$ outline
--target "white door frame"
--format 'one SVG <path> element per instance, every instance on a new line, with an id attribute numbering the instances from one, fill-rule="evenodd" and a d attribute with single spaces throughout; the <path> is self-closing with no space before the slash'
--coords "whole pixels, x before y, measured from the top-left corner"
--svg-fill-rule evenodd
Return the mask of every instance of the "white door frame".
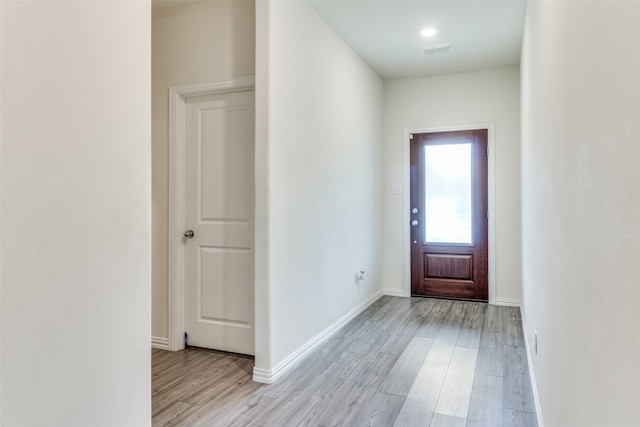
<path id="1" fill-rule="evenodd" d="M 411 297 L 411 270 L 410 203 L 410 134 L 487 129 L 488 133 L 488 205 L 489 212 L 488 229 L 488 267 L 489 273 L 488 282 L 489 304 L 496 304 L 496 291 L 497 287 L 495 269 L 495 239 L 496 233 L 495 210 L 495 127 L 494 123 L 472 125 L 423 128 L 405 128 L 403 132 L 403 154 L 404 188 L 405 187 L 403 208 L 404 228 L 403 232 L 404 274 L 404 292 L 407 297 Z"/>
<path id="2" fill-rule="evenodd" d="M 169 307 L 168 348 L 172 351 L 177 351 L 184 348 L 185 317 L 185 285 L 184 281 L 185 267 L 185 248 L 180 239 L 185 229 L 185 181 L 186 101 L 187 97 L 255 90 L 255 79 L 253 75 L 229 79 L 176 85 L 169 86 L 170 143 L 169 164 L 170 177 L 169 212 L 169 282 L 168 303 Z"/>

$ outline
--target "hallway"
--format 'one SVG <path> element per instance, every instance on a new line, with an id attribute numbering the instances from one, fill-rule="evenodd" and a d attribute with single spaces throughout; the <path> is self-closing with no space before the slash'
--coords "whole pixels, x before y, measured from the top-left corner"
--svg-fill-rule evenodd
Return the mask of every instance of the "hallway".
<path id="1" fill-rule="evenodd" d="M 371 425 L 386 426 L 537 426 L 519 309 L 478 303 L 433 299 L 383 297 L 314 351 L 312 355 L 274 384 L 268 385 L 251 382 L 252 359 L 195 349 L 179 352 L 153 351 L 152 409 L 154 426 L 351 426 Z"/>

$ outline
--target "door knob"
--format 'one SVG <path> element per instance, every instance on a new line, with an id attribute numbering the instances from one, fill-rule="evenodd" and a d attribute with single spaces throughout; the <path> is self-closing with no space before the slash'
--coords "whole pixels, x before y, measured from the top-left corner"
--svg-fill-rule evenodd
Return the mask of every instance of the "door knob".
<path id="1" fill-rule="evenodd" d="M 190 229 L 186 231 L 185 231 L 183 235 L 186 238 L 190 239 L 194 237 L 194 231 Z"/>
<path id="2" fill-rule="evenodd" d="M 414 227 L 415 227 L 419 224 L 418 220 L 415 220 L 415 219 L 411 221 L 411 225 Z"/>

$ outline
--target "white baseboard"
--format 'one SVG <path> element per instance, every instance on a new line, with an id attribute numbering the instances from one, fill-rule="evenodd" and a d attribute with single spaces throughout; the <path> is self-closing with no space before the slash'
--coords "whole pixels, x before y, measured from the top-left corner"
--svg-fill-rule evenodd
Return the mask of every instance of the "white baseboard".
<path id="1" fill-rule="evenodd" d="M 152 348 L 160 349 L 165 350 L 169 350 L 169 346 L 168 339 L 166 338 L 155 337 L 151 337 L 151 344 Z"/>
<path id="2" fill-rule="evenodd" d="M 382 290 L 377 292 L 352 310 L 297 350 L 277 365 L 272 370 L 267 370 L 254 367 L 253 372 L 253 381 L 261 383 L 270 384 L 274 382 L 290 369 L 305 358 L 319 345 L 328 339 L 342 327 L 362 312 L 382 296 L 384 293 Z"/>
<path id="3" fill-rule="evenodd" d="M 406 297 L 405 293 L 403 289 L 391 288 L 384 288 L 383 291 L 383 295 L 389 296 L 400 297 Z"/>
<path id="4" fill-rule="evenodd" d="M 533 370 L 532 357 L 530 350 L 527 334 L 526 321 L 522 312 L 522 325 L 524 337 L 526 351 L 531 383 L 533 392 L 537 418 L 539 427 L 544 427 L 544 424 L 541 409 L 538 392 L 536 381 Z"/>
<path id="5" fill-rule="evenodd" d="M 253 381 L 256 382 L 260 383 L 269 384 L 273 383 L 275 380 L 272 375 L 272 371 L 261 369 L 254 366 L 253 371 Z"/>
<path id="6" fill-rule="evenodd" d="M 501 306 L 505 306 L 520 307 L 521 305 L 521 300 L 519 299 L 505 298 L 501 298 L 497 297 L 495 301 L 495 304 Z"/>

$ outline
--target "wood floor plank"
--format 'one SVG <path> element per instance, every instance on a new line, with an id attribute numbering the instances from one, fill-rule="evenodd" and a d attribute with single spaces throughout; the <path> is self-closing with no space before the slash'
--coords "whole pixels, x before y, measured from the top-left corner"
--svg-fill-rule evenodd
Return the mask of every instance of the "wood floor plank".
<path id="1" fill-rule="evenodd" d="M 194 412 L 187 417 L 182 424 L 191 427 L 223 427 L 240 426 L 244 427 L 254 419 L 258 417 L 273 403 L 274 399 L 268 398 L 261 396 L 250 394 L 240 396 L 225 405 L 202 406 L 202 410 Z"/>
<path id="2" fill-rule="evenodd" d="M 483 324 L 483 329 L 495 329 L 502 330 L 503 310 L 503 306 L 489 305 L 486 306 Z"/>
<path id="3" fill-rule="evenodd" d="M 441 325 L 436 338 L 437 341 L 453 346 L 455 346 L 459 337 L 463 320 L 466 314 L 465 305 L 458 301 L 453 301 L 449 311 L 441 319 Z"/>
<path id="4" fill-rule="evenodd" d="M 315 353 L 315 357 L 328 361 L 332 362 L 336 360 L 349 345 L 350 341 L 346 341 L 343 336 L 338 337 L 334 337 L 325 342 Z"/>
<path id="5" fill-rule="evenodd" d="M 406 310 L 408 315 L 403 317 L 401 320 L 396 322 L 395 328 L 391 326 L 387 326 L 387 330 L 395 334 L 414 336 L 416 332 L 422 325 L 424 320 L 429 314 L 435 306 L 432 301 L 432 299 L 422 298 L 410 298 L 410 306 Z"/>
<path id="6" fill-rule="evenodd" d="M 175 426 L 180 425 L 185 418 L 189 416 L 189 414 L 200 408 L 196 405 L 178 401 L 175 401 L 168 405 L 161 411 L 153 416 L 153 426 L 156 427 Z"/>
<path id="7" fill-rule="evenodd" d="M 356 354 L 352 360 L 345 364 L 337 362 L 334 365 L 332 371 L 332 376 L 352 381 L 357 380 L 371 365 L 375 357 L 379 354 L 379 349 L 378 351 L 366 354 Z"/>
<path id="8" fill-rule="evenodd" d="M 392 313 L 390 313 L 383 319 L 381 319 L 380 327 L 384 330 L 391 333 L 398 333 L 397 330 L 402 327 L 408 319 L 411 320 L 411 315 L 416 306 L 409 301 L 411 300 L 406 300 L 399 303 Z"/>
<path id="9" fill-rule="evenodd" d="M 152 413 L 155 414 L 169 404 L 181 399 L 186 393 L 195 388 L 199 387 L 202 382 L 206 381 L 216 374 L 221 375 L 226 371 L 233 370 L 235 366 L 233 360 L 215 357 L 208 354 L 203 354 L 198 358 L 193 358 L 193 371 L 189 370 L 189 365 L 176 367 L 175 369 L 167 369 L 166 378 L 160 379 L 152 379 Z"/>
<path id="10" fill-rule="evenodd" d="M 379 303 L 382 298 L 370 306 L 358 316 L 353 319 L 349 322 L 344 325 L 332 336 L 336 338 L 343 339 L 351 335 L 354 330 L 360 327 L 365 323 L 373 321 L 374 317 L 380 315 L 379 312 L 385 310 L 386 304 Z"/>
<path id="11" fill-rule="evenodd" d="M 467 421 L 465 418 L 448 415 L 437 413 L 435 413 L 430 423 L 430 427 L 465 427 Z"/>
<path id="12" fill-rule="evenodd" d="M 503 340 L 505 345 L 525 347 L 520 311 L 518 307 L 503 307 Z"/>
<path id="13" fill-rule="evenodd" d="M 457 347 L 454 351 L 438 400 L 436 407 L 436 412 L 445 415 L 449 415 L 463 418 L 467 417 L 471 395 L 477 355 L 477 350 Z"/>
<path id="14" fill-rule="evenodd" d="M 397 355 L 399 355 L 403 353 L 410 342 L 413 338 L 412 336 L 404 335 L 393 335 L 385 344 L 385 345 L 381 350 L 382 353 Z"/>
<path id="15" fill-rule="evenodd" d="M 220 417 L 213 422 L 208 424 L 203 423 L 195 427 L 207 427 L 211 426 L 220 427 L 245 427 L 253 420 L 259 418 L 264 411 L 273 403 L 273 399 L 260 396 L 248 396 L 246 400 L 242 400 L 240 405 L 221 411 Z"/>
<path id="16" fill-rule="evenodd" d="M 350 382 L 350 387 L 343 392 L 335 395 L 327 405 L 326 409 L 318 421 L 317 425 L 326 426 L 353 426 L 365 408 L 378 391 L 378 386 L 370 386 L 357 382 Z"/>
<path id="17" fill-rule="evenodd" d="M 367 321 L 378 322 L 382 322 L 395 312 L 399 308 L 402 303 L 399 298 L 389 297 L 391 296 L 384 296 L 378 300 L 382 303 L 376 307 L 370 307 L 372 310 L 367 309 L 363 314 Z"/>
<path id="18" fill-rule="evenodd" d="M 335 378 L 328 378 L 304 400 L 300 401 L 297 406 L 286 419 L 272 419 L 269 425 L 288 426 L 292 427 L 312 425 L 316 424 L 316 420 L 322 416 L 327 409 L 327 403 L 338 390 L 348 387 L 349 383 L 343 380 Z"/>
<path id="19" fill-rule="evenodd" d="M 459 326 L 457 329 L 449 326 L 445 326 L 440 330 L 426 359 L 426 363 L 433 365 L 437 365 L 448 366 L 451 360 L 455 348 L 455 344 L 459 331 Z"/>
<path id="20" fill-rule="evenodd" d="M 152 376 L 152 393 L 158 393 L 174 386 L 176 382 L 191 374 L 196 370 L 214 369 L 218 366 L 230 363 L 229 360 L 218 354 L 207 354 L 204 352 L 189 350 L 184 350 L 179 353 L 187 353 L 196 354 L 197 357 L 190 357 L 182 359 L 172 358 L 167 365 L 159 365 L 158 369 L 165 373 L 162 377 Z"/>
<path id="21" fill-rule="evenodd" d="M 333 368 L 332 376 L 343 379 L 354 380 L 360 376 L 367 368 L 371 364 L 374 357 L 379 354 L 381 350 L 389 340 L 390 336 L 385 331 L 379 331 L 379 333 L 373 335 L 365 340 L 352 341 L 350 344 L 337 359 Z"/>
<path id="22" fill-rule="evenodd" d="M 442 326 L 445 322 L 446 318 L 452 307 L 454 301 L 444 300 L 437 300 L 437 303 L 432 305 L 430 310 L 426 314 L 423 319 L 423 322 L 416 331 L 415 335 L 416 337 L 431 338 L 436 338 Z"/>
<path id="23" fill-rule="evenodd" d="M 363 409 L 359 417 L 353 425 L 360 426 L 368 426 L 372 427 L 376 426 L 385 427 L 392 426 L 405 400 L 403 396 L 388 393 L 378 392 Z M 341 425 L 347 426 L 346 423 Z"/>
<path id="24" fill-rule="evenodd" d="M 537 417 L 535 413 L 519 411 L 511 409 L 504 409 L 503 414 L 503 427 L 538 427 L 538 422 Z"/>
<path id="25" fill-rule="evenodd" d="M 402 408 L 395 422 L 394 427 L 399 427 L 428 426 L 433 416 L 443 383 L 448 369 L 448 365 L 433 365 L 424 363 L 413 385 L 406 398 Z"/>
<path id="26" fill-rule="evenodd" d="M 367 366 L 367 368 L 356 380 L 356 382 L 365 386 L 374 386 L 377 388 L 385 381 L 391 371 L 397 363 L 399 358 L 399 356 L 380 353 L 375 356 L 371 364 Z"/>
<path id="27" fill-rule="evenodd" d="M 336 396 L 330 397 L 313 411 L 308 414 L 307 418 L 288 424 L 294 427 L 302 425 L 313 426 L 352 426 L 360 415 L 363 409 L 377 391 L 374 387 L 366 386 L 351 382 L 345 382 L 349 387 L 346 392 L 340 394 L 345 400 L 336 399 Z"/>
<path id="28" fill-rule="evenodd" d="M 199 427 L 228 426 L 233 425 L 236 418 L 247 417 L 247 414 L 255 414 L 260 413 L 273 403 L 274 399 L 267 398 L 253 394 L 256 389 L 263 385 L 246 380 L 244 385 L 235 389 L 231 392 L 223 392 L 210 401 L 206 401 L 195 410 L 190 412 L 182 421 L 180 425 L 192 427 Z"/>
<path id="29" fill-rule="evenodd" d="M 156 395 L 165 391 L 173 388 L 187 376 L 194 372 L 198 372 L 203 369 L 231 363 L 218 354 L 214 353 L 207 354 L 200 351 L 184 350 L 180 352 L 182 357 L 172 357 L 167 360 L 168 364 L 162 364 L 156 367 L 156 372 L 164 372 L 163 376 L 152 376 L 152 394 Z"/>
<path id="30" fill-rule="evenodd" d="M 360 377 L 347 388 L 336 390 L 332 399 L 327 402 L 325 414 L 318 421 L 318 425 L 328 426 L 343 425 L 352 425 L 357 419 L 360 413 L 363 409 L 376 393 L 398 360 L 398 356 L 383 354 L 381 353 Z"/>
<path id="31" fill-rule="evenodd" d="M 408 336 L 414 336 L 416 332 L 421 326 L 423 323 L 423 318 L 416 314 L 417 310 L 415 306 L 414 309 L 408 313 L 409 314 L 399 322 L 395 328 L 391 327 L 385 328 L 392 333 Z"/>
<path id="32" fill-rule="evenodd" d="M 415 314 L 423 318 L 429 317 L 434 310 L 440 305 L 442 300 L 431 298 L 411 298 L 412 303 L 414 303 L 416 308 Z"/>
<path id="33" fill-rule="evenodd" d="M 522 321 L 515 319 L 508 320 L 504 320 L 503 333 L 503 340 L 505 345 L 517 347 L 524 347 L 525 345 L 523 332 L 522 325 Z"/>
<path id="34" fill-rule="evenodd" d="M 504 361 L 503 359 L 503 405 L 505 408 L 518 410 L 528 412 L 535 412 L 535 404 L 530 379 L 526 351 L 524 347 L 514 347 L 505 345 L 503 348 Z"/>
<path id="35" fill-rule="evenodd" d="M 433 344 L 433 340 L 422 338 L 416 338 L 414 337 L 398 360 L 397 362 L 380 388 L 380 391 L 405 396 L 408 394 L 419 371 Z"/>
<path id="36" fill-rule="evenodd" d="M 517 320 L 522 320 L 520 308 L 518 307 L 509 306 L 505 306 L 504 308 L 503 306 L 503 319 L 510 318 L 508 319 Z"/>
<path id="37" fill-rule="evenodd" d="M 488 426 L 501 427 L 503 415 L 502 390 L 503 385 L 501 377 L 482 375 L 476 372 L 467 418 L 467 427 L 483 427 Z"/>
<path id="38" fill-rule="evenodd" d="M 258 427 L 281 426 L 285 424 L 287 420 L 297 413 L 305 410 L 306 405 L 314 402 L 310 400 L 316 392 L 325 393 L 329 391 L 328 389 L 335 390 L 339 385 L 343 385 L 346 381 L 333 378 L 329 375 L 323 372 L 318 372 L 318 374 L 308 377 L 306 382 L 299 383 L 277 399 L 262 413 L 260 417 L 248 424 L 248 427 Z M 327 363 L 320 360 L 319 363 Z"/>
<path id="39" fill-rule="evenodd" d="M 469 348 L 478 349 L 481 335 L 484 318 L 484 314 L 486 306 L 479 304 L 468 304 L 467 312 L 462 323 L 460 332 L 456 346 Z"/>
<path id="40" fill-rule="evenodd" d="M 360 340 L 365 340 L 373 334 L 378 334 L 382 329 L 380 322 L 368 321 L 363 322 L 356 328 L 350 331 L 348 335 L 344 337 L 344 340 L 348 342 L 354 342 Z"/>
<path id="41" fill-rule="evenodd" d="M 478 356 L 476 368 L 476 373 L 479 374 L 502 377 L 503 373 L 503 349 L 502 330 L 485 328 L 482 330 L 478 352 Z"/>
<path id="42" fill-rule="evenodd" d="M 193 388 L 187 393 L 182 396 L 180 400 L 197 405 L 211 405 L 225 400 L 236 392 L 242 389 L 248 384 L 252 384 L 251 376 L 246 370 L 240 369 L 234 369 L 226 372 L 221 375 L 215 375 L 202 382 L 197 388 Z"/>
<path id="43" fill-rule="evenodd" d="M 161 350 L 156 348 L 152 348 L 152 362 L 155 366 L 156 365 L 160 363 L 169 356 L 171 352 Z"/>
<path id="44" fill-rule="evenodd" d="M 236 381 L 244 378 L 246 383 L 249 379 L 248 374 L 251 368 L 253 362 L 247 359 L 229 358 L 209 358 L 206 353 L 201 356 L 206 360 L 210 360 L 209 364 L 202 365 L 198 364 L 199 368 L 194 372 L 183 377 L 178 377 L 167 387 L 154 393 L 152 401 L 152 412 L 156 413 L 168 403 L 178 400 L 189 403 L 196 404 L 201 404 L 203 390 L 207 390 L 209 395 L 221 393 L 226 390 L 226 384 L 230 381 Z M 192 401 L 192 396 L 197 396 L 196 401 Z"/>
<path id="45" fill-rule="evenodd" d="M 443 321 L 440 317 L 425 317 L 420 325 L 417 329 L 414 335 L 416 337 L 435 339 L 437 336 L 442 325 Z"/>
<path id="46" fill-rule="evenodd" d="M 444 318 L 452 324 L 461 324 L 469 309 L 469 307 L 473 306 L 475 303 L 453 300 L 455 301 L 451 301 L 451 307 Z"/>

